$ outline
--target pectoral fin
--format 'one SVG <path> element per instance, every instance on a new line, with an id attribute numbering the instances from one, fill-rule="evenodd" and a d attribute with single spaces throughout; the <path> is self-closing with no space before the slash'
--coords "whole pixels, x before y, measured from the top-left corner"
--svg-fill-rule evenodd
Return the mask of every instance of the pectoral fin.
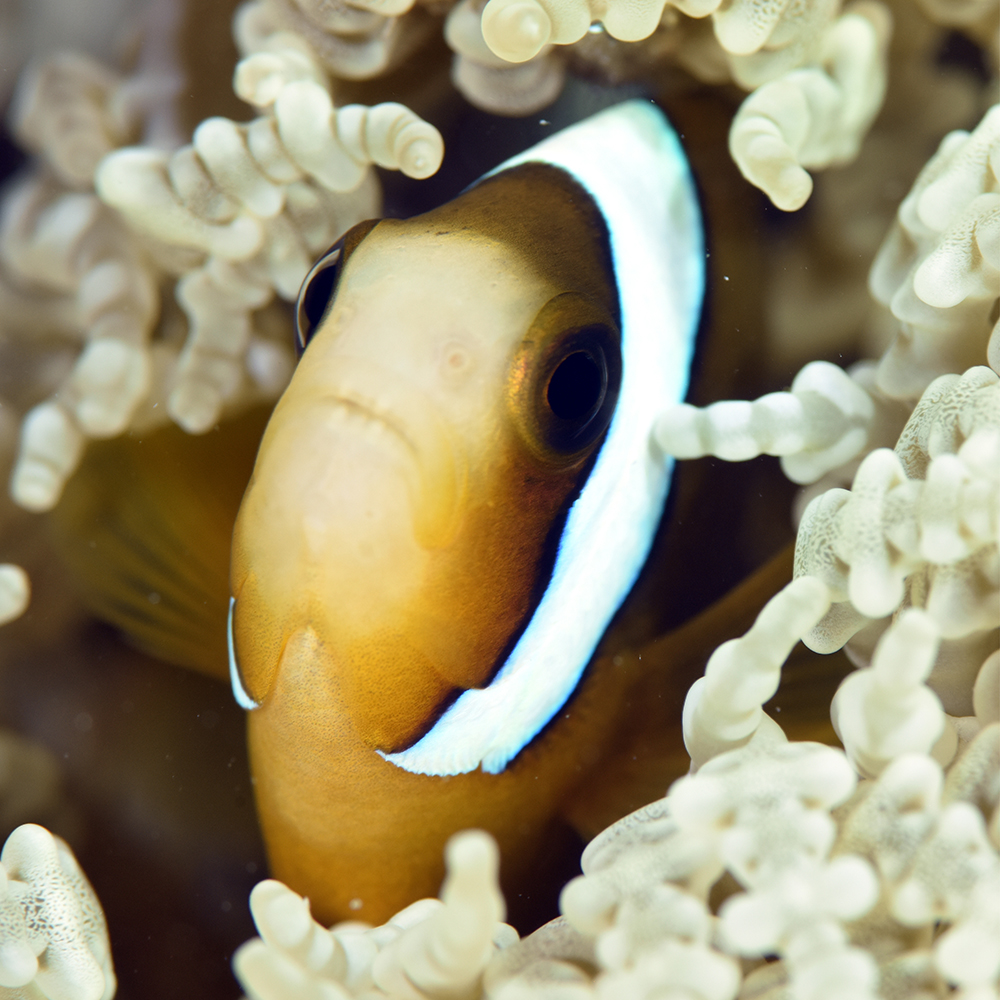
<path id="1" fill-rule="evenodd" d="M 203 436 L 190 436 L 173 425 L 91 445 L 78 472 L 70 479 L 61 502 L 48 517 L 55 548 L 77 584 L 83 602 L 94 615 L 119 628 L 134 645 L 151 655 L 228 681 L 226 626 L 229 597 L 229 567 L 232 526 L 270 410 L 261 408 L 224 423 Z"/>

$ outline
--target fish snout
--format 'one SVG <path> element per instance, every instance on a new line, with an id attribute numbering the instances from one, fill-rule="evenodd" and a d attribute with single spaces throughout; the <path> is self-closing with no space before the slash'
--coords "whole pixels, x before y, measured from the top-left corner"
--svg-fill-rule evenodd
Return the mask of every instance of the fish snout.
<path id="1" fill-rule="evenodd" d="M 374 441 L 390 438 L 405 454 L 406 460 L 401 465 L 407 480 L 410 496 L 414 538 L 422 549 L 434 549 L 446 546 L 456 535 L 468 474 L 468 462 L 460 435 L 455 433 L 431 397 L 399 373 L 365 359 L 337 358 L 336 367 L 330 371 L 321 402 L 334 420 L 342 422 L 345 432 L 358 434 L 364 439 Z"/>
<path id="2" fill-rule="evenodd" d="M 232 562 L 231 660 L 248 702 L 260 703 L 271 688 L 285 641 L 303 623 L 329 622 L 319 629 L 323 636 L 370 635 L 397 618 L 422 580 L 431 551 L 448 545 L 458 531 L 467 475 L 461 443 L 428 397 L 402 376 L 366 360 L 343 358 L 326 370 L 323 382 L 296 378 L 273 415 L 237 519 Z"/>

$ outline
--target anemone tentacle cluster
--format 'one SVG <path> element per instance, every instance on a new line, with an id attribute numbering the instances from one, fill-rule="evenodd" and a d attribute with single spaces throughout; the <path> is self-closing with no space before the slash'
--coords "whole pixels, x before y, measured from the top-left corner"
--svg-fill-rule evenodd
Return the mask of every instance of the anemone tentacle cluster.
<path id="1" fill-rule="evenodd" d="M 333 108 L 324 75 L 316 69 L 277 85 L 265 51 L 245 60 L 237 71 L 237 89 L 265 112 L 244 126 L 218 116 L 201 123 L 191 143 L 169 152 L 142 146 L 123 148 L 143 124 L 132 95 L 139 85 L 82 56 L 60 55 L 33 68 L 20 82 L 13 123 L 20 139 L 42 162 L 7 193 L 0 229 L 0 256 L 11 286 L 6 295 L 61 311 L 59 327 L 86 345 L 68 376 L 25 417 L 11 489 L 15 501 L 30 510 L 50 510 L 79 461 L 87 439 L 116 436 L 142 419 L 142 404 L 164 392 L 166 414 L 194 434 L 209 430 L 224 411 L 261 398 L 276 398 L 292 369 L 289 347 L 264 335 L 253 319 L 276 296 L 293 300 L 313 258 L 355 222 L 379 214 L 379 197 L 371 163 L 422 178 L 438 169 L 443 151 L 438 131 L 398 104 Z M 157 332 L 161 286 L 170 282 L 189 325 L 182 345 Z M 243 16 L 241 36 L 253 35 Z M 317 141 L 316 123 L 328 123 Z"/>
<path id="2" fill-rule="evenodd" d="M 897 334 L 879 367 L 878 384 L 883 391 L 895 397 L 917 397 L 934 377 L 982 362 L 984 340 L 989 365 L 1000 370 L 1000 322 L 994 310 L 1000 278 L 1000 105 L 994 105 L 971 133 L 957 131 L 947 134 L 900 206 L 897 218 L 872 267 L 869 284 L 874 297 L 889 308 L 899 324 Z"/>
<path id="3" fill-rule="evenodd" d="M 430 25 L 420 9 L 413 10 L 413 0 L 358 0 L 334 4 L 318 0 L 248 0 L 237 12 L 234 28 L 241 52 L 251 60 L 240 67 L 239 74 L 253 76 L 262 70 L 270 78 L 280 65 L 279 74 L 291 70 L 294 79 L 304 70 L 315 78 L 328 73 L 342 79 L 366 79 L 379 76 L 399 65 L 427 35 Z M 259 59 L 249 53 L 260 53 Z"/>
<path id="4" fill-rule="evenodd" d="M 14 620 L 22 614 L 28 605 L 30 594 L 30 581 L 23 568 L 11 563 L 0 564 L 0 624 Z"/>
<path id="5" fill-rule="evenodd" d="M 797 573 L 822 575 L 835 591 L 837 604 L 849 599 L 855 615 L 840 607 L 810 636 L 810 646 L 824 652 L 835 650 L 873 620 L 885 618 L 902 605 L 925 607 L 938 623 L 943 639 L 960 640 L 998 628 L 997 532 L 1000 477 L 1000 381 L 992 370 L 981 365 L 960 376 L 946 374 L 933 382 L 910 418 L 895 450 L 884 448 L 869 452 L 858 468 L 851 490 L 831 490 L 815 498 L 804 512 L 799 531 Z"/>
<path id="6" fill-rule="evenodd" d="M 112 1000 L 117 985 L 111 962 L 110 947 L 103 912 L 96 897 L 67 844 L 42 827 L 28 823 L 17 828 L 6 841 L 0 859 L 0 995 L 31 1000 Z"/>
<path id="7" fill-rule="evenodd" d="M 457 30 L 458 8 L 451 14 L 457 22 L 448 39 L 457 55 L 454 79 L 467 98 L 489 110 L 504 110 L 495 97 L 495 74 L 502 72 L 495 60 L 531 65 L 531 74 L 515 78 L 511 70 L 504 71 L 506 81 L 518 79 L 519 89 L 510 110 L 526 113 L 549 102 L 559 67 L 551 45 L 570 46 L 580 41 L 596 21 L 615 39 L 632 42 L 648 38 L 664 24 L 682 32 L 681 19 L 712 18 L 717 63 L 725 64 L 733 81 L 751 92 L 734 119 L 730 135 L 730 151 L 743 175 L 788 212 L 802 207 L 813 189 L 806 167 L 819 169 L 853 160 L 862 140 L 882 104 L 886 86 L 887 50 L 892 23 L 887 8 L 876 2 L 857 3 L 841 14 L 839 4 L 823 1 L 794 4 L 688 2 L 666 3 L 589 3 L 578 0 L 490 0 L 481 11 L 482 45 L 471 23 L 464 31 Z M 527 80 L 534 80 L 534 94 L 524 93 Z M 469 70 L 470 63 L 481 67 L 478 77 Z"/>
<path id="8" fill-rule="evenodd" d="M 482 832 L 470 831 L 454 836 L 446 849 L 447 874 L 439 900 L 424 899 L 405 909 L 379 928 L 349 921 L 327 930 L 310 918 L 308 902 L 274 879 L 259 883 L 251 895 L 251 907 L 260 937 L 245 944 L 233 958 L 237 976 L 251 997 L 314 995 L 340 999 L 360 995 L 420 998 L 479 996 L 483 972 L 497 951 L 517 940 L 517 931 L 502 922 L 505 906 L 497 883 L 499 854 L 492 838 Z"/>
<path id="9" fill-rule="evenodd" d="M 1000 622 L 1000 380 L 995 359 L 997 294 L 1000 290 L 995 223 L 1000 107 L 993 107 L 972 133 L 952 133 L 927 165 L 899 209 L 899 217 L 872 266 L 871 285 L 876 298 L 890 306 L 899 329 L 882 358 L 844 371 L 826 363 L 811 363 L 796 376 L 789 392 L 770 394 L 754 402 L 724 401 L 702 408 L 680 404 L 663 413 L 654 434 L 661 447 L 680 458 L 711 454 L 738 461 L 764 453 L 782 456 L 782 468 L 793 482 L 819 484 L 800 518 L 796 551 L 795 577 L 821 579 L 829 589 L 831 606 L 801 637 L 814 651 L 828 653 L 845 647 L 863 672 L 848 682 L 834 706 L 834 722 L 847 701 L 859 698 L 864 674 L 887 697 L 894 686 L 880 677 L 873 655 L 875 640 L 905 628 L 916 660 L 924 656 L 928 683 L 951 716 L 971 716 L 976 683 L 992 691 Z M 863 773 L 882 764 L 861 761 L 871 748 L 852 754 Z M 947 368 L 966 361 L 978 362 L 964 371 Z M 852 488 L 821 489 L 839 480 Z M 852 740 L 840 726 L 841 736 L 850 750 Z M 938 725 L 930 708 L 926 726 Z"/>
<path id="10" fill-rule="evenodd" d="M 487 973 L 487 996 L 501 1000 L 541 997 L 655 997 L 672 988 L 678 996 L 708 998 L 807 996 L 944 996 L 957 986 L 962 996 L 991 995 L 1000 971 L 1000 950 L 990 936 L 998 918 L 995 889 L 1000 868 L 996 840 L 997 796 L 994 788 L 985 819 L 977 791 L 995 774 L 1000 726 L 985 727 L 944 776 L 939 764 L 921 754 L 902 754 L 877 779 L 860 782 L 842 752 L 815 744 L 762 741 L 722 755 L 676 784 L 665 799 L 615 824 L 589 845 L 583 860 L 584 874 L 563 891 L 565 928 L 540 957 L 529 938 L 503 953 Z M 584 972 L 578 957 L 590 951 L 600 972 L 593 978 Z M 721 906 L 705 889 L 724 872 Z"/>

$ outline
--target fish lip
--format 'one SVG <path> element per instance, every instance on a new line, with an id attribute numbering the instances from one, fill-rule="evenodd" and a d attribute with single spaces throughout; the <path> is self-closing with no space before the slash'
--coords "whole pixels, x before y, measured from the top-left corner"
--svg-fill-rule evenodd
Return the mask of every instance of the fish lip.
<path id="1" fill-rule="evenodd" d="M 457 439 L 431 397 L 394 372 L 366 359 L 342 357 L 328 369 L 321 400 L 324 407 L 347 411 L 379 425 L 401 443 L 411 458 L 410 469 L 415 533 L 420 544 L 427 548 L 438 548 L 447 544 L 455 535 L 468 472 L 467 461 Z"/>
<path id="2" fill-rule="evenodd" d="M 341 388 L 324 401 L 333 408 L 346 408 L 349 412 L 358 414 L 381 425 L 386 428 L 403 443 L 419 462 L 421 451 L 414 439 L 405 429 L 404 420 L 390 409 L 378 405 L 369 397 L 356 390 Z"/>

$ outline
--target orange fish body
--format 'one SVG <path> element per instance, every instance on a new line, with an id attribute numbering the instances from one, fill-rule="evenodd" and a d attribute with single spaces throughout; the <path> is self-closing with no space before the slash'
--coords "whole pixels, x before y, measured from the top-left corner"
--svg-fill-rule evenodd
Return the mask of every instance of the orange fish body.
<path id="1" fill-rule="evenodd" d="M 668 493 L 671 466 L 648 439 L 656 412 L 684 395 L 703 289 L 702 238 L 696 200 L 681 149 L 658 109 L 633 101 L 565 131 L 499 169 L 448 205 L 416 218 L 357 226 L 312 270 L 299 299 L 300 337 L 308 347 L 268 426 L 234 531 L 230 641 L 233 690 L 246 709 L 257 804 L 274 874 L 308 897 L 322 919 L 354 917 L 379 923 L 414 899 L 437 892 L 443 844 L 455 830 L 474 826 L 490 830 L 500 843 L 508 892 L 556 839 L 602 757 L 620 736 L 636 676 L 620 659 L 594 654 L 647 557 Z"/>

